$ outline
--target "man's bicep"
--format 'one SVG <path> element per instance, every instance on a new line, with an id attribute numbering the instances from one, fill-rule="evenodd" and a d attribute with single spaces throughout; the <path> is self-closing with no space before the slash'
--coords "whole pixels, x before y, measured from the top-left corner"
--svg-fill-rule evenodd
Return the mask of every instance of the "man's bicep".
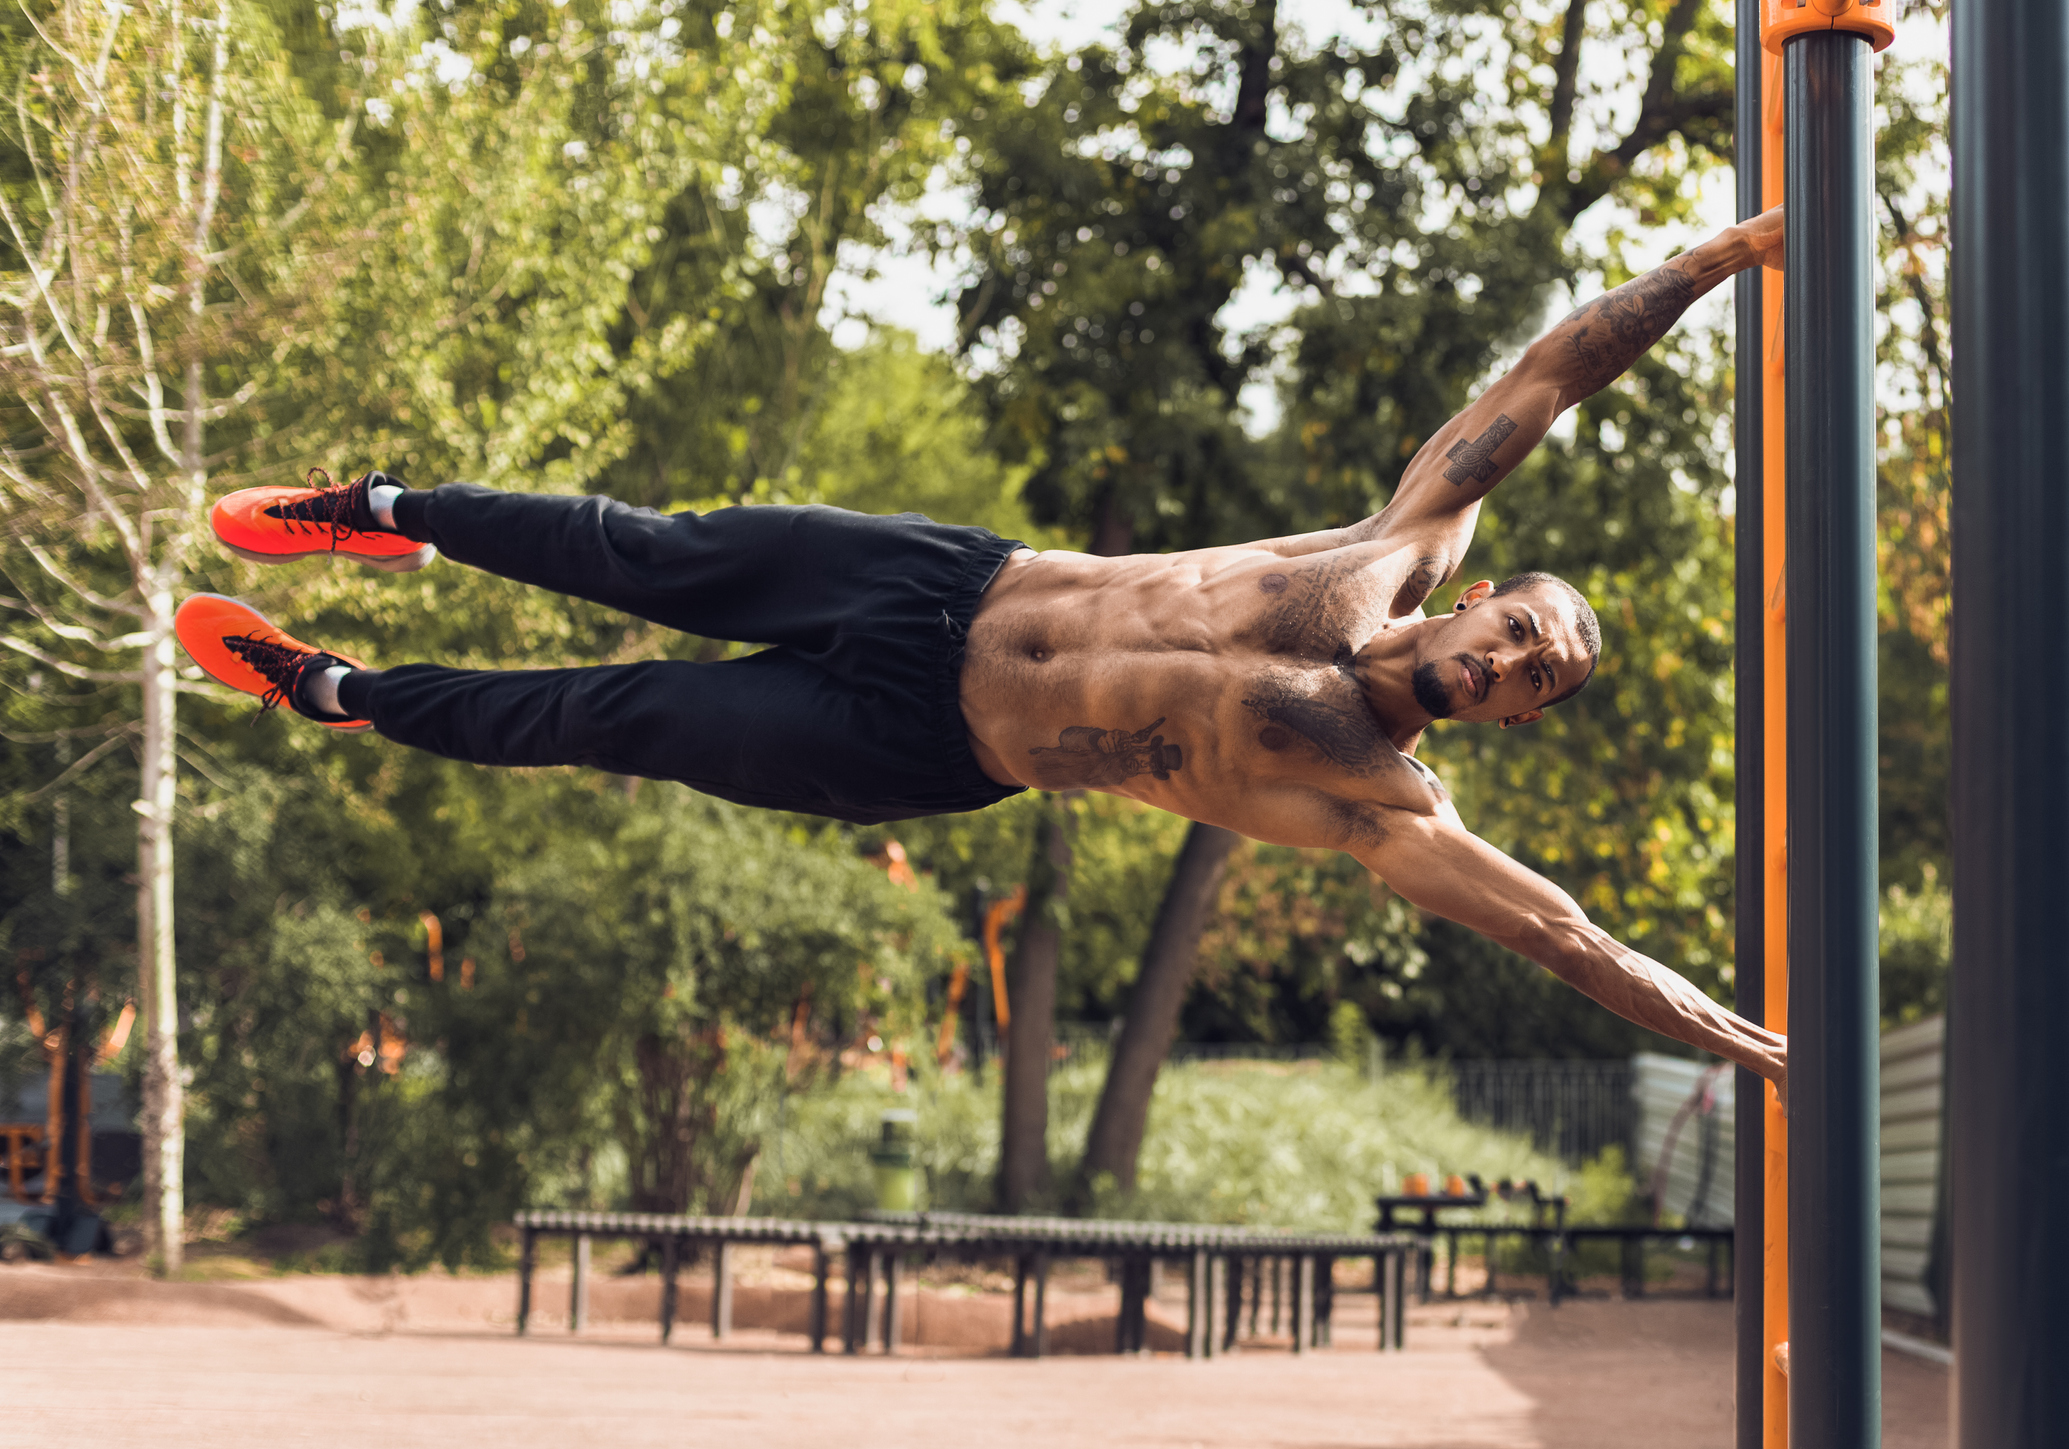
<path id="1" fill-rule="evenodd" d="M 1577 903 L 1563 889 L 1471 834 L 1448 805 L 1435 816 L 1391 810 L 1383 837 L 1355 851 L 1356 857 L 1395 892 L 1419 908 L 1454 921 L 1548 966 L 1560 939 L 1586 920 Z"/>
<path id="2" fill-rule="evenodd" d="M 1440 429 L 1419 450 L 1404 473 L 1402 483 L 1386 512 L 1397 527 L 1458 517 L 1473 508 L 1539 444 L 1562 409 L 1563 399 L 1555 378 L 1533 351 Z"/>

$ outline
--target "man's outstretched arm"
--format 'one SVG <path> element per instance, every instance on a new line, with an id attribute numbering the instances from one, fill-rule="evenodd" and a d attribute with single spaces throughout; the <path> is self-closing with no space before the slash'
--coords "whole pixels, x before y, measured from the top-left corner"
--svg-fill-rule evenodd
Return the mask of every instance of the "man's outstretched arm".
<path id="1" fill-rule="evenodd" d="M 1469 833 L 1448 803 L 1433 815 L 1388 810 L 1384 839 L 1355 853 L 1360 861 L 1412 904 L 1464 925 L 1534 961 L 1610 1010 L 1640 1025 L 1728 1059 L 1776 1082 L 1786 1092 L 1786 1039 L 1719 1006 L 1675 972 L 1620 943 L 1592 923 L 1568 893 Z"/>
<path id="2" fill-rule="evenodd" d="M 1612 382 L 1664 336 L 1696 300 L 1736 273 L 1755 265 L 1781 266 L 1783 231 L 1781 208 L 1776 208 L 1717 236 L 1577 309 L 1533 343 L 1511 369 L 1420 447 L 1388 508 L 1356 525 L 1273 541 L 1268 546 L 1287 554 L 1307 553 L 1432 526 L 1468 533 L 1478 503 L 1536 447 L 1559 415 Z M 1454 565 L 1462 554 L 1466 537 L 1458 538 L 1447 561 Z"/>

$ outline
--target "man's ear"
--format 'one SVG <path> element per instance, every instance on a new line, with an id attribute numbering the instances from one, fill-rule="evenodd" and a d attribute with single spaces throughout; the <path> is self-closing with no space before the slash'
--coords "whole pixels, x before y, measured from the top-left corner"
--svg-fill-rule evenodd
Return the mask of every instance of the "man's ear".
<path id="1" fill-rule="evenodd" d="M 1499 727 L 1503 729 L 1535 723 L 1543 718 L 1545 712 L 1541 709 L 1534 709 L 1522 713 L 1504 718 L 1499 721 Z"/>
<path id="2" fill-rule="evenodd" d="M 1482 579 L 1469 586 L 1460 596 L 1455 605 L 1455 610 L 1463 611 L 1470 605 L 1478 602 L 1491 594 L 1494 587 L 1492 580 Z"/>

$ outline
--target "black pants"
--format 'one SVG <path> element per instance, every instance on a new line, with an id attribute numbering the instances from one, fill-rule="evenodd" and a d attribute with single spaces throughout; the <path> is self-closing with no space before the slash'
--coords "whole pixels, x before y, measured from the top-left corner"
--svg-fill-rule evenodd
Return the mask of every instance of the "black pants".
<path id="1" fill-rule="evenodd" d="M 746 658 L 710 663 L 663 661 L 559 670 L 473 671 L 418 664 L 347 677 L 343 705 L 390 739 L 453 759 L 503 766 L 581 765 L 681 783 L 734 802 L 868 823 L 977 809 L 1018 792 L 983 775 L 970 750 L 957 692 L 964 638 L 978 599 L 1017 544 L 982 529 L 937 524 L 915 513 L 880 518 L 828 507 L 755 506 L 666 515 L 605 499 L 506 494 L 467 484 L 406 495 L 396 509 L 398 529 L 461 563 L 615 608 L 658 624 L 708 638 L 773 645 Z"/>

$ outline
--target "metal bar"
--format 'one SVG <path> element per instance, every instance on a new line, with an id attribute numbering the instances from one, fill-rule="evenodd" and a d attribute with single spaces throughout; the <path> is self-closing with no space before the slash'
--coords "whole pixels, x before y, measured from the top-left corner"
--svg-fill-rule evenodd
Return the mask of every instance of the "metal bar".
<path id="1" fill-rule="evenodd" d="M 2063 486 L 2061 430 L 2069 412 L 2069 11 L 2058 4 L 1966 0 L 1953 11 L 1954 196 L 1953 315 L 1954 415 L 1953 564 L 1957 586 L 1952 638 L 1955 955 L 1949 1030 L 1955 1441 L 1963 1449 L 2030 1449 L 2059 1443 L 2069 1418 L 2069 1317 L 2061 1310 L 2069 1274 L 2060 1243 L 2060 1205 L 2069 1198 L 2069 1161 L 2050 1089 L 2069 1057 L 2069 972 L 2063 971 L 2060 914 L 2069 862 L 2069 693 L 2062 620 L 2069 615 L 2069 493 Z"/>
<path id="2" fill-rule="evenodd" d="M 1381 1351 L 1405 1349 L 1404 1255 L 1397 1249 L 1385 1252 L 1378 1267 L 1382 1275 Z"/>
<path id="3" fill-rule="evenodd" d="M 884 1252 L 884 1304 L 882 1314 L 882 1344 L 885 1355 L 895 1355 L 899 1350 L 902 1339 L 902 1299 L 900 1293 L 901 1257 L 894 1249 Z"/>
<path id="4" fill-rule="evenodd" d="M 1871 50 L 1865 35 L 1823 30 L 1790 39 L 1784 49 L 1788 170 L 1787 310 L 1787 498 L 1789 934 L 1790 1105 L 1790 1443 L 1822 1449 L 1862 1449 L 1880 1442 L 1879 1099 L 1875 510 Z"/>
<path id="5" fill-rule="evenodd" d="M 731 1334 L 733 1313 L 733 1279 L 731 1245 L 722 1239 L 712 1243 L 713 1285 L 711 1303 L 711 1331 L 714 1339 L 724 1339 Z"/>
<path id="6" fill-rule="evenodd" d="M 1198 1358 L 1207 1355 L 1210 1336 L 1208 1323 L 1211 1318 L 1211 1296 L 1208 1284 L 1207 1253 L 1197 1249 L 1189 1255 L 1187 1279 L 1187 1327 L 1186 1358 Z"/>
<path id="7" fill-rule="evenodd" d="M 1317 1348 L 1333 1345 L 1334 1269 L 1334 1255 L 1322 1254 L 1317 1256 L 1314 1289 L 1314 1341 Z"/>
<path id="8" fill-rule="evenodd" d="M 831 1256 L 824 1243 L 814 1244 L 814 1282 L 808 1309 L 808 1334 L 810 1338 L 810 1352 L 823 1354 L 829 1309 Z"/>
<path id="9" fill-rule="evenodd" d="M 1788 1033 L 1788 794 L 1786 534 L 1787 466 L 1787 360 L 1782 337 L 1787 275 L 1762 271 L 1759 296 L 1762 418 L 1760 456 L 1762 717 L 1759 730 L 1762 794 L 1762 993 L 1767 1028 Z M 1764 1149 L 1762 1224 L 1762 1415 L 1764 1449 L 1788 1449 L 1788 1382 L 1773 1353 L 1788 1338 L 1788 1132 L 1777 1092 L 1763 1088 L 1761 1138 Z M 1760 203 L 1764 210 L 1786 200 L 1787 151 L 1780 56 L 1764 49 L 1761 61 Z"/>
<path id="10" fill-rule="evenodd" d="M 1241 1255 L 1224 1255 L 1225 1286 L 1224 1321 L 1220 1347 L 1226 1352 L 1235 1349 L 1240 1333 L 1244 1298 L 1244 1280 L 1247 1267 L 1246 1261 Z"/>
<path id="11" fill-rule="evenodd" d="M 1735 871 L 1734 984 L 1736 1013 L 1756 1023 L 1765 1022 L 1764 695 L 1764 400 L 1762 267 L 1739 273 L 1735 293 L 1734 661 L 1735 701 Z M 1764 1340 L 1764 1083 L 1742 1066 L 1734 1071 L 1734 1225 L 1741 1245 L 1734 1255 L 1735 1449 L 1763 1449 Z M 1762 211 L 1762 171 L 1764 50 L 1761 39 L 1761 0 L 1736 0 L 1735 81 L 1736 213 L 1742 221 Z M 1547 1287 L 1551 1303 L 1557 1304 L 1556 1288 Z"/>
<path id="12" fill-rule="evenodd" d="M 1313 1324 L 1315 1261 L 1312 1254 L 1301 1254 L 1296 1257 L 1294 1266 L 1292 1332 L 1294 1354 L 1303 1354 L 1312 1346 Z"/>
<path id="13" fill-rule="evenodd" d="M 572 1265 L 569 1329 L 570 1333 L 580 1333 L 587 1325 L 589 1314 L 589 1274 L 591 1258 L 591 1239 L 588 1233 L 576 1233 L 575 1238 Z"/>
<path id="14" fill-rule="evenodd" d="M 1026 1290 L 1029 1271 L 1029 1255 L 1023 1253 L 1016 1255 L 1013 1294 L 1013 1321 L 1009 1352 L 1011 1356 L 1025 1356 L 1027 1337 L 1025 1326 Z"/>
<path id="15" fill-rule="evenodd" d="M 662 1288 L 660 1314 L 660 1328 L 661 1342 L 665 1345 L 670 1342 L 678 1310 L 678 1277 L 681 1253 L 681 1238 L 670 1233 L 662 1242 Z"/>
<path id="16" fill-rule="evenodd" d="M 843 1321 L 843 1352 L 848 1355 L 858 1355 L 866 1346 L 869 1299 L 873 1274 L 870 1249 L 861 1243 L 851 1243 L 848 1249 Z"/>
<path id="17" fill-rule="evenodd" d="M 515 1331 L 521 1336 L 527 1333 L 531 1314 L 533 1281 L 536 1259 L 536 1231 L 528 1227 L 521 1230 L 521 1243 L 519 1267 L 519 1298 Z"/>
<path id="18" fill-rule="evenodd" d="M 1034 1277 L 1033 1320 L 1031 1336 L 1031 1357 L 1041 1358 L 1046 1350 L 1046 1292 L 1051 1262 L 1050 1256 L 1045 1252 L 1037 1252 L 1034 1256 Z"/>

